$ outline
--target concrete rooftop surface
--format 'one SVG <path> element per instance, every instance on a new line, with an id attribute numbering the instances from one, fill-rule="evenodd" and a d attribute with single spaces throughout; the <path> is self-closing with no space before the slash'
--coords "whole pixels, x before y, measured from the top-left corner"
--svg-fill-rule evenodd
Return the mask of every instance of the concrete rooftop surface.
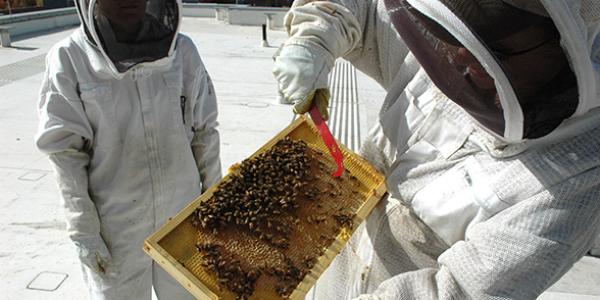
<path id="1" fill-rule="evenodd" d="M 55 299 L 87 299 L 87 292 L 74 247 L 66 236 L 64 217 L 59 202 L 57 186 L 47 158 L 34 147 L 33 138 L 37 127 L 36 104 L 44 66 L 44 57 L 52 45 L 70 34 L 75 29 L 73 27 L 14 39 L 11 48 L 0 48 L 0 158 L 0 300 Z M 271 73 L 273 64 L 272 57 L 277 48 L 286 38 L 285 32 L 268 30 L 269 47 L 261 47 L 261 28 L 254 26 L 238 26 L 228 25 L 211 18 L 184 18 L 181 31 L 193 39 L 214 82 L 219 104 L 222 163 L 225 172 L 229 166 L 244 159 L 255 151 L 292 121 L 291 106 L 279 104 L 276 100 L 276 83 Z M 343 62 L 337 62 L 341 69 L 347 69 L 347 80 L 354 80 L 357 92 L 352 115 L 332 116 L 332 129 L 338 138 L 351 125 L 356 140 L 345 139 L 344 144 L 353 144 L 354 150 L 376 120 L 376 116 L 386 92 L 373 81 Z M 564 299 L 600 299 L 600 258 L 586 257 L 539 299 L 547 300 Z M 336 121 L 343 117 L 348 122 Z"/>

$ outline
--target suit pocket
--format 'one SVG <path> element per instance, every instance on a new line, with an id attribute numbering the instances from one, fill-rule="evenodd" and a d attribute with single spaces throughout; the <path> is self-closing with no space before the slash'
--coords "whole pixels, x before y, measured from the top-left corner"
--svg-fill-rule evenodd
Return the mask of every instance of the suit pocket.
<path id="1" fill-rule="evenodd" d="M 116 117 L 116 103 L 112 94 L 112 90 L 109 83 L 83 83 L 79 85 L 80 96 L 86 115 L 91 125 L 94 132 L 93 148 L 104 147 L 112 147 L 121 143 L 121 139 L 119 131 L 118 121 Z"/>
<path id="2" fill-rule="evenodd" d="M 412 207 L 415 213 L 436 233 L 450 246 L 460 240 L 464 240 L 467 232 L 474 225 L 482 222 L 490 218 L 497 213 L 511 206 L 499 198 L 492 187 L 489 178 L 475 157 L 470 157 L 444 173 L 416 193 L 412 201 Z"/>

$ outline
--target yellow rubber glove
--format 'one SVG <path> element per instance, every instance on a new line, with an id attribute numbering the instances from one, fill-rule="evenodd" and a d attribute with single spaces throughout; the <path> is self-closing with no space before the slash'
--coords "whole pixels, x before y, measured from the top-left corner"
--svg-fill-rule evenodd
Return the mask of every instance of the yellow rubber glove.
<path id="1" fill-rule="evenodd" d="M 306 99 L 302 101 L 298 101 L 294 106 L 293 111 L 297 114 L 303 114 L 309 111 L 313 105 L 313 104 L 317 106 L 317 108 L 324 120 L 328 120 L 329 116 L 328 112 L 328 108 L 330 95 L 329 89 L 317 89 L 317 90 L 309 94 Z"/>

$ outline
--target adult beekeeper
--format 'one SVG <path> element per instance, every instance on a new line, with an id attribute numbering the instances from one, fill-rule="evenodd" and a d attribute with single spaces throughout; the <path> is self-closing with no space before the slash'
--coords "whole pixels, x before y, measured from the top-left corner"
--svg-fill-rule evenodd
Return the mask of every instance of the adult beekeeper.
<path id="1" fill-rule="evenodd" d="M 67 231 L 76 246 L 92 299 L 151 299 L 152 286 L 160 299 L 186 299 L 192 297 L 142 251 L 143 241 L 188 203 L 220 179 L 219 136 L 217 129 L 217 104 L 211 80 L 192 41 L 178 32 L 181 21 L 181 4 L 179 0 L 82 0 L 76 2 L 82 25 L 69 37 L 55 45 L 49 53 L 38 107 L 40 122 L 35 144 L 49 157 L 55 172 L 67 220 Z"/>
<path id="2" fill-rule="evenodd" d="M 379 122 L 363 145 L 362 154 L 385 174 L 389 197 L 381 201 L 317 284 L 309 299 L 534 299 L 567 272 L 573 264 L 588 252 L 600 229 L 600 130 L 598 58 L 600 5 L 597 1 L 465 0 L 354 0 L 315 1 L 299 0 L 284 19 L 290 36 L 276 55 L 274 73 L 278 81 L 281 95 L 294 104 L 295 113 L 303 113 L 315 103 L 326 117 L 328 74 L 336 58 L 343 57 L 379 82 L 389 92 L 379 114 Z"/>

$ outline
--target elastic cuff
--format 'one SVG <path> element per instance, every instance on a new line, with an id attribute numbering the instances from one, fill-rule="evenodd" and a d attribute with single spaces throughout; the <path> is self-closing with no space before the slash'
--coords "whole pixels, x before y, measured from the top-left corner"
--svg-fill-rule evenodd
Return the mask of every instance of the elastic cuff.
<path id="1" fill-rule="evenodd" d="M 325 62 L 327 66 L 330 70 L 333 68 L 334 64 L 336 58 L 325 48 L 320 44 L 316 42 L 303 38 L 290 37 L 282 46 L 283 47 L 289 45 L 295 45 L 304 47 L 308 49 L 312 52 L 315 53 L 321 57 L 323 57 Z"/>

